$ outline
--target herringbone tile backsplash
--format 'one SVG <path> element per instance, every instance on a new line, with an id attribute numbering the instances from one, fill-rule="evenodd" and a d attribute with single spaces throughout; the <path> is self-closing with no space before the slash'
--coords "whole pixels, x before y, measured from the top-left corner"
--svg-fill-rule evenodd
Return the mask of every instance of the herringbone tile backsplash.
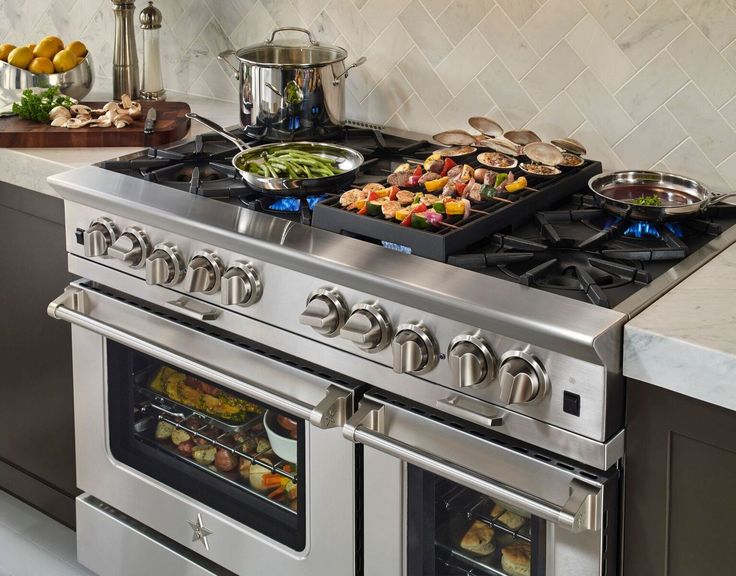
<path id="1" fill-rule="evenodd" d="M 587 145 L 589 157 L 602 160 L 606 169 L 655 168 L 691 175 L 721 192 L 736 188 L 736 0 L 157 0 L 165 21 L 162 31 L 165 84 L 168 89 L 236 101 L 237 84 L 216 57 L 220 51 L 262 41 L 276 26 L 296 25 L 309 28 L 321 40 L 347 47 L 350 61 L 364 54 L 369 61 L 349 75 L 348 86 L 348 117 L 432 134 L 442 129 L 466 128 L 469 115 L 492 116 L 507 129 L 530 127 L 546 139 L 572 135 Z M 94 57 L 101 78 L 110 77 L 113 39 L 112 3 L 108 0 L 0 0 L 0 40 L 25 44 L 49 33 L 86 41 Z M 137 10 L 146 4 L 138 0 Z"/>

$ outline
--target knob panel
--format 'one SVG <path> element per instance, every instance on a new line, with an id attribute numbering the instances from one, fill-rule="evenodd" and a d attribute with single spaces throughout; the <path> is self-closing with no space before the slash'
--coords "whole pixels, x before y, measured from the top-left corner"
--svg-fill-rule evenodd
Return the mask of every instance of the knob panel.
<path id="1" fill-rule="evenodd" d="M 342 337 L 355 343 L 358 348 L 369 353 L 375 353 L 387 347 L 391 341 L 392 329 L 390 319 L 382 309 L 376 305 L 365 303 L 361 303 L 354 307 L 345 324 L 339 332 Z"/>
<path id="2" fill-rule="evenodd" d="M 109 248 L 107 252 L 109 256 L 127 264 L 132 268 L 140 268 L 144 266 L 146 258 L 150 255 L 151 249 L 151 244 L 147 234 L 141 227 L 133 226 L 125 229 L 122 234 Z"/>
<path id="3" fill-rule="evenodd" d="M 421 375 L 431 371 L 437 364 L 439 357 L 438 345 L 426 327 L 419 324 L 403 324 L 398 327 L 393 343 L 393 372 Z"/>
<path id="4" fill-rule="evenodd" d="M 538 403 L 547 395 L 550 386 L 548 377 L 544 368 L 536 358 L 523 352 L 513 351 L 504 355 L 499 370 L 500 401 L 505 405 Z"/>
<path id="5" fill-rule="evenodd" d="M 90 225 L 83 235 L 84 256 L 89 257 L 98 257 L 106 255 L 109 247 L 114 243 L 118 236 L 118 232 L 117 228 L 111 219 L 106 217 L 101 217 L 92 221 Z"/>
<path id="6" fill-rule="evenodd" d="M 218 291 L 224 268 L 222 261 L 216 253 L 210 250 L 201 250 L 194 253 L 190 259 L 186 272 L 184 280 L 186 290 L 191 293 L 198 292 L 206 294 L 212 294 Z"/>
<path id="7" fill-rule="evenodd" d="M 178 248 L 173 243 L 167 242 L 156 244 L 152 253 L 145 261 L 146 282 L 150 285 L 172 286 L 178 283 L 183 278 L 185 271 L 185 267 L 184 260 Z"/>
<path id="8" fill-rule="evenodd" d="M 299 323 L 312 327 L 318 333 L 327 337 L 333 337 L 337 336 L 347 317 L 347 307 L 343 298 L 336 290 L 323 288 L 311 293 L 307 299 L 307 306 L 304 311 L 299 315 Z"/>
<path id="9" fill-rule="evenodd" d="M 227 270 L 222 277 L 221 288 L 221 301 L 223 305 L 237 305 L 245 307 L 253 305 L 259 300 L 262 294 L 262 284 L 259 274 L 252 264 L 243 262 L 234 262 Z"/>
<path id="10" fill-rule="evenodd" d="M 487 343 L 482 338 L 471 335 L 456 336 L 450 343 L 447 355 L 450 366 L 458 386 L 462 388 L 471 386 L 482 387 L 488 384 L 496 375 L 496 359 Z"/>

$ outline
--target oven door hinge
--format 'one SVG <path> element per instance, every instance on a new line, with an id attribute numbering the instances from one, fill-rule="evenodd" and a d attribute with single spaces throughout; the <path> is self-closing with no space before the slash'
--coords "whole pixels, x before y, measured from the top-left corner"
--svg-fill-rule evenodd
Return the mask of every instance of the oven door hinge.
<path id="1" fill-rule="evenodd" d="M 352 393 L 336 386 L 331 385 L 327 389 L 327 394 L 313 409 L 310 416 L 310 420 L 311 424 L 321 429 L 325 429 L 343 426 L 352 413 Z"/>
<path id="2" fill-rule="evenodd" d="M 57 310 L 60 306 L 73 310 L 80 313 L 85 314 L 89 311 L 89 300 L 85 291 L 75 286 L 71 285 L 65 288 L 64 293 L 51 302 L 47 308 L 47 313 L 51 318 L 58 319 Z"/>

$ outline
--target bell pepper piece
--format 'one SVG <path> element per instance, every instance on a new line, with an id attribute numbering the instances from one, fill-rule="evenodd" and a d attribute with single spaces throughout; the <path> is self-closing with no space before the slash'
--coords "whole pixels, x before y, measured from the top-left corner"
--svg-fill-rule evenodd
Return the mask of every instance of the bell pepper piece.
<path id="1" fill-rule="evenodd" d="M 445 176 L 438 179 L 425 182 L 425 189 L 431 193 L 436 192 L 442 190 L 449 180 L 449 177 Z"/>
<path id="2" fill-rule="evenodd" d="M 389 194 L 389 198 L 392 202 L 396 200 L 396 196 L 399 190 L 399 186 L 391 186 Z"/>
<path id="3" fill-rule="evenodd" d="M 399 221 L 402 222 L 407 216 L 411 214 L 411 209 L 408 207 L 404 207 L 406 208 L 402 208 L 396 212 L 394 218 Z"/>
<path id="4" fill-rule="evenodd" d="M 358 210 L 357 214 L 362 215 L 366 215 L 368 212 L 368 203 L 366 202 L 363 206 L 363 207 Z"/>
<path id="5" fill-rule="evenodd" d="M 379 197 L 375 191 L 371 191 L 368 196 L 366 200 L 369 202 L 375 200 Z"/>
<path id="6" fill-rule="evenodd" d="M 513 193 L 521 190 L 527 187 L 527 182 L 526 178 L 522 176 L 506 186 L 506 192 Z"/>
<path id="7" fill-rule="evenodd" d="M 455 193 L 460 196 L 462 196 L 466 187 L 467 187 L 467 182 L 456 181 L 454 184 Z"/>
<path id="8" fill-rule="evenodd" d="M 421 200 L 423 196 L 423 193 L 419 192 L 417 193 L 416 193 L 412 201 L 412 205 L 416 205 L 416 204 L 420 203 Z"/>
<path id="9" fill-rule="evenodd" d="M 417 177 L 418 178 L 422 176 L 423 174 L 422 166 L 418 165 L 417 165 L 414 170 L 412 174 L 413 177 Z"/>
<path id="10" fill-rule="evenodd" d="M 458 200 L 459 201 L 450 201 L 445 203 L 445 209 L 447 215 L 464 215 L 465 209 L 463 202 Z"/>
<path id="11" fill-rule="evenodd" d="M 429 228 L 430 224 L 427 220 L 426 214 L 421 212 L 414 212 L 411 216 L 411 226 L 415 228 L 421 229 L 425 229 Z"/>
<path id="12" fill-rule="evenodd" d="M 482 199 L 488 200 L 492 199 L 496 194 L 496 189 L 489 185 L 483 185 L 480 191 L 480 195 Z"/>
<path id="13" fill-rule="evenodd" d="M 507 178 L 508 174 L 506 173 L 500 173 L 496 175 L 494 186 L 497 190 Z"/>
<path id="14" fill-rule="evenodd" d="M 443 202 L 435 202 L 433 205 L 432 209 L 436 212 L 440 214 L 445 214 L 446 212 L 445 207 L 445 203 Z"/>
<path id="15" fill-rule="evenodd" d="M 387 187 L 389 188 L 385 188 L 377 190 L 373 192 L 376 196 L 378 198 L 386 197 L 389 196 L 391 191 L 392 187 Z"/>
<path id="16" fill-rule="evenodd" d="M 442 170 L 440 174 L 441 176 L 445 176 L 449 170 L 455 166 L 456 166 L 456 164 L 452 159 L 448 157 L 449 158 L 445 158 Z"/>

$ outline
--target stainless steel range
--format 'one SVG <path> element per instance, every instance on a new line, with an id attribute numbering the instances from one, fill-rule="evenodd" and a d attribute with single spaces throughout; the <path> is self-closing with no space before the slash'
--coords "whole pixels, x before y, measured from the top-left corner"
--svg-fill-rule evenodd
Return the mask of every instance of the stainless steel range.
<path id="1" fill-rule="evenodd" d="M 331 198 L 296 200 L 257 196 L 235 177 L 227 159 L 235 152 L 227 143 L 208 135 L 184 146 L 143 153 L 51 177 L 50 182 L 65 200 L 69 270 L 81 278 L 48 308 L 50 315 L 73 323 L 78 473 L 78 548 L 80 561 L 101 574 L 153 573 L 321 574 L 411 575 L 480 574 L 587 575 L 618 572 L 620 465 L 624 447 L 624 384 L 621 372 L 622 328 L 629 317 L 736 238 L 733 213 L 725 208 L 679 232 L 667 229 L 640 240 L 619 221 L 607 223 L 584 195 L 574 172 L 555 189 L 555 203 L 520 216 L 439 262 L 406 253 L 411 248 L 361 234 L 358 239 L 308 226 Z M 369 159 L 359 183 L 381 179 L 404 159 L 420 157 L 433 147 L 417 135 L 350 127 L 341 138 Z"/>

